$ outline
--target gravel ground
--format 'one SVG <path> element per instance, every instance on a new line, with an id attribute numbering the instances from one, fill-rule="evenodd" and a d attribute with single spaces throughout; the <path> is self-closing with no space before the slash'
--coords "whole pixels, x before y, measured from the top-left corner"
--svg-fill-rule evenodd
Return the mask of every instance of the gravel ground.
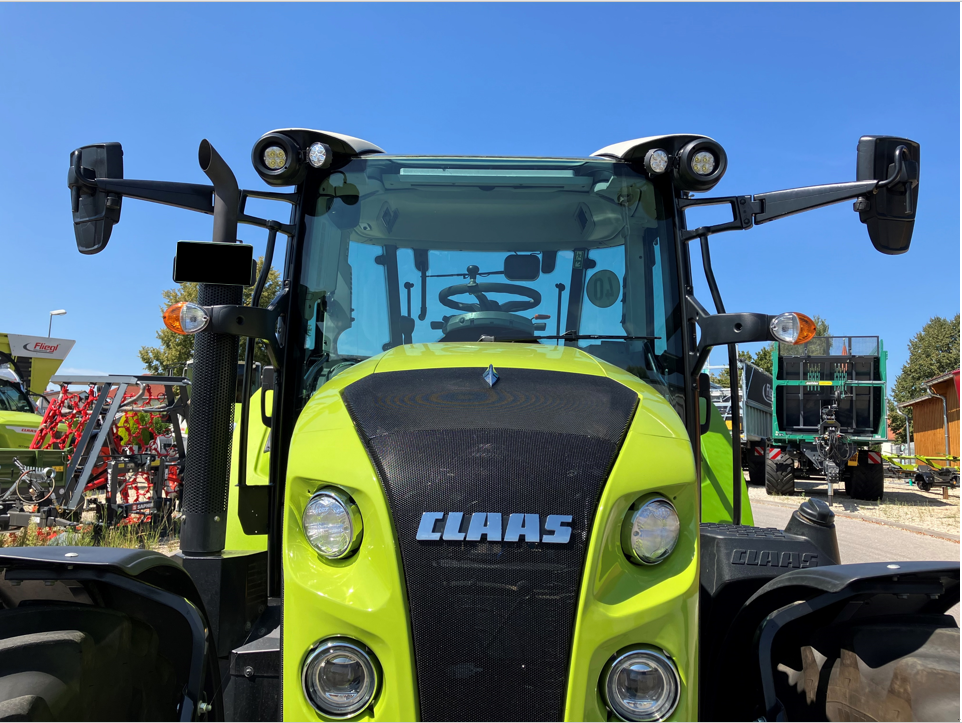
<path id="1" fill-rule="evenodd" d="M 906 481 L 895 478 L 885 478 L 885 494 L 882 500 L 875 502 L 855 500 L 848 497 L 841 486 L 836 487 L 833 502 L 834 509 L 859 516 L 886 520 L 897 523 L 911 525 L 939 532 L 960 535 L 960 498 L 958 489 L 950 489 L 948 500 L 942 498 L 942 488 L 935 488 L 930 492 L 923 492 Z M 764 487 L 748 486 L 749 496 L 754 502 L 801 502 L 804 498 L 811 497 L 827 500 L 827 484 L 820 480 L 796 480 L 796 497 L 784 497 L 768 496 Z"/>

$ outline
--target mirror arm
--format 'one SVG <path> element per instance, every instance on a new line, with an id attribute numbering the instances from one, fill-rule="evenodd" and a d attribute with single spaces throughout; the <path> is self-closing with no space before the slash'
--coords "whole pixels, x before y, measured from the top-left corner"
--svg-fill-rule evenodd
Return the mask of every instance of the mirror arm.
<path id="1" fill-rule="evenodd" d="M 753 197 L 763 203 L 763 212 L 755 214 L 755 223 L 760 224 L 795 214 L 873 193 L 877 190 L 879 183 L 873 180 L 815 186 L 757 194 Z"/>
<path id="2" fill-rule="evenodd" d="M 109 194 L 113 193 L 123 196 L 210 214 L 214 213 L 213 198 L 214 189 L 210 185 L 127 179 L 96 179 L 95 183 L 98 190 Z"/>
<path id="3" fill-rule="evenodd" d="M 733 221 L 681 231 L 682 240 L 689 241 L 725 231 L 746 230 L 757 224 L 765 223 L 798 213 L 848 200 L 855 199 L 875 192 L 881 185 L 876 181 L 870 180 L 805 187 L 752 195 L 694 199 L 679 199 L 677 203 L 681 210 L 693 207 L 729 204 L 732 209 Z"/>

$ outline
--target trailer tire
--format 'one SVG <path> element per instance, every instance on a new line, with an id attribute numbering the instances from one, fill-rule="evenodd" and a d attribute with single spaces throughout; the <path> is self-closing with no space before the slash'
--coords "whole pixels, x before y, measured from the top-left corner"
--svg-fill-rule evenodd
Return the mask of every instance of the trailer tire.
<path id="1" fill-rule="evenodd" d="M 765 457 L 765 486 L 767 495 L 784 496 L 792 496 L 795 492 L 794 462 L 791 458 L 774 460 Z"/>
<path id="2" fill-rule="evenodd" d="M 765 483 L 765 456 L 756 454 L 755 455 L 754 448 L 750 448 L 747 464 L 748 472 L 748 484 L 762 487 Z"/>
<path id="3" fill-rule="evenodd" d="M 881 500 L 884 494 L 884 467 L 880 464 L 868 464 L 866 459 L 863 463 L 864 453 L 859 453 L 859 464 L 855 467 L 850 482 L 846 487 L 846 491 L 851 498 L 860 500 L 871 501 Z"/>

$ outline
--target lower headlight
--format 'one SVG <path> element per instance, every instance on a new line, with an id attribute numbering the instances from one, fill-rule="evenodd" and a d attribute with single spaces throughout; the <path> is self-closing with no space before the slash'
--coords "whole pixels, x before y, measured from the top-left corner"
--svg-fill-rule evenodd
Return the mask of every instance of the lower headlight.
<path id="1" fill-rule="evenodd" d="M 647 564 L 656 564 L 667 558 L 673 550 L 679 538 L 680 530 L 680 522 L 676 511 L 668 500 L 661 498 L 652 498 L 636 509 L 630 509 L 623 524 L 622 533 L 622 541 L 624 552 L 632 562 Z"/>
<path id="2" fill-rule="evenodd" d="M 352 717 L 368 707 L 377 692 L 380 679 L 379 667 L 372 653 L 359 643 L 344 639 L 333 638 L 321 642 L 309 653 L 303 665 L 302 682 L 304 693 L 313 707 L 324 716 L 339 719 Z"/>
<path id="3" fill-rule="evenodd" d="M 358 549 L 362 536 L 362 521 L 360 513 L 355 503 L 347 493 L 337 488 L 328 487 L 320 490 L 313 495 L 305 508 L 302 518 L 302 527 L 307 540 L 318 553 L 330 559 L 338 559 L 346 557 Z"/>
<path id="4" fill-rule="evenodd" d="M 635 650 L 621 655 L 607 664 L 602 676 L 605 703 L 614 714 L 626 721 L 660 721 L 671 715 L 678 703 L 680 690 L 680 680 L 674 665 L 666 655 L 650 650 Z"/>

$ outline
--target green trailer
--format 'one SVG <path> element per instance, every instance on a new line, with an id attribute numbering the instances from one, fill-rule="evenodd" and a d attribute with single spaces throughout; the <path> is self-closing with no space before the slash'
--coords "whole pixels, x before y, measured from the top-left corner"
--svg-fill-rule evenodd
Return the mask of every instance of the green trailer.
<path id="1" fill-rule="evenodd" d="M 773 410 L 772 442 L 766 453 L 765 491 L 773 495 L 789 495 L 795 493 L 795 479 L 824 477 L 828 485 L 828 495 L 831 500 L 837 484 L 843 484 L 846 494 L 856 499 L 877 500 L 882 498 L 884 490 L 884 466 L 879 447 L 886 439 L 886 403 L 885 394 L 887 354 L 880 339 L 874 336 L 814 337 L 804 345 L 777 343 L 773 363 Z"/>

